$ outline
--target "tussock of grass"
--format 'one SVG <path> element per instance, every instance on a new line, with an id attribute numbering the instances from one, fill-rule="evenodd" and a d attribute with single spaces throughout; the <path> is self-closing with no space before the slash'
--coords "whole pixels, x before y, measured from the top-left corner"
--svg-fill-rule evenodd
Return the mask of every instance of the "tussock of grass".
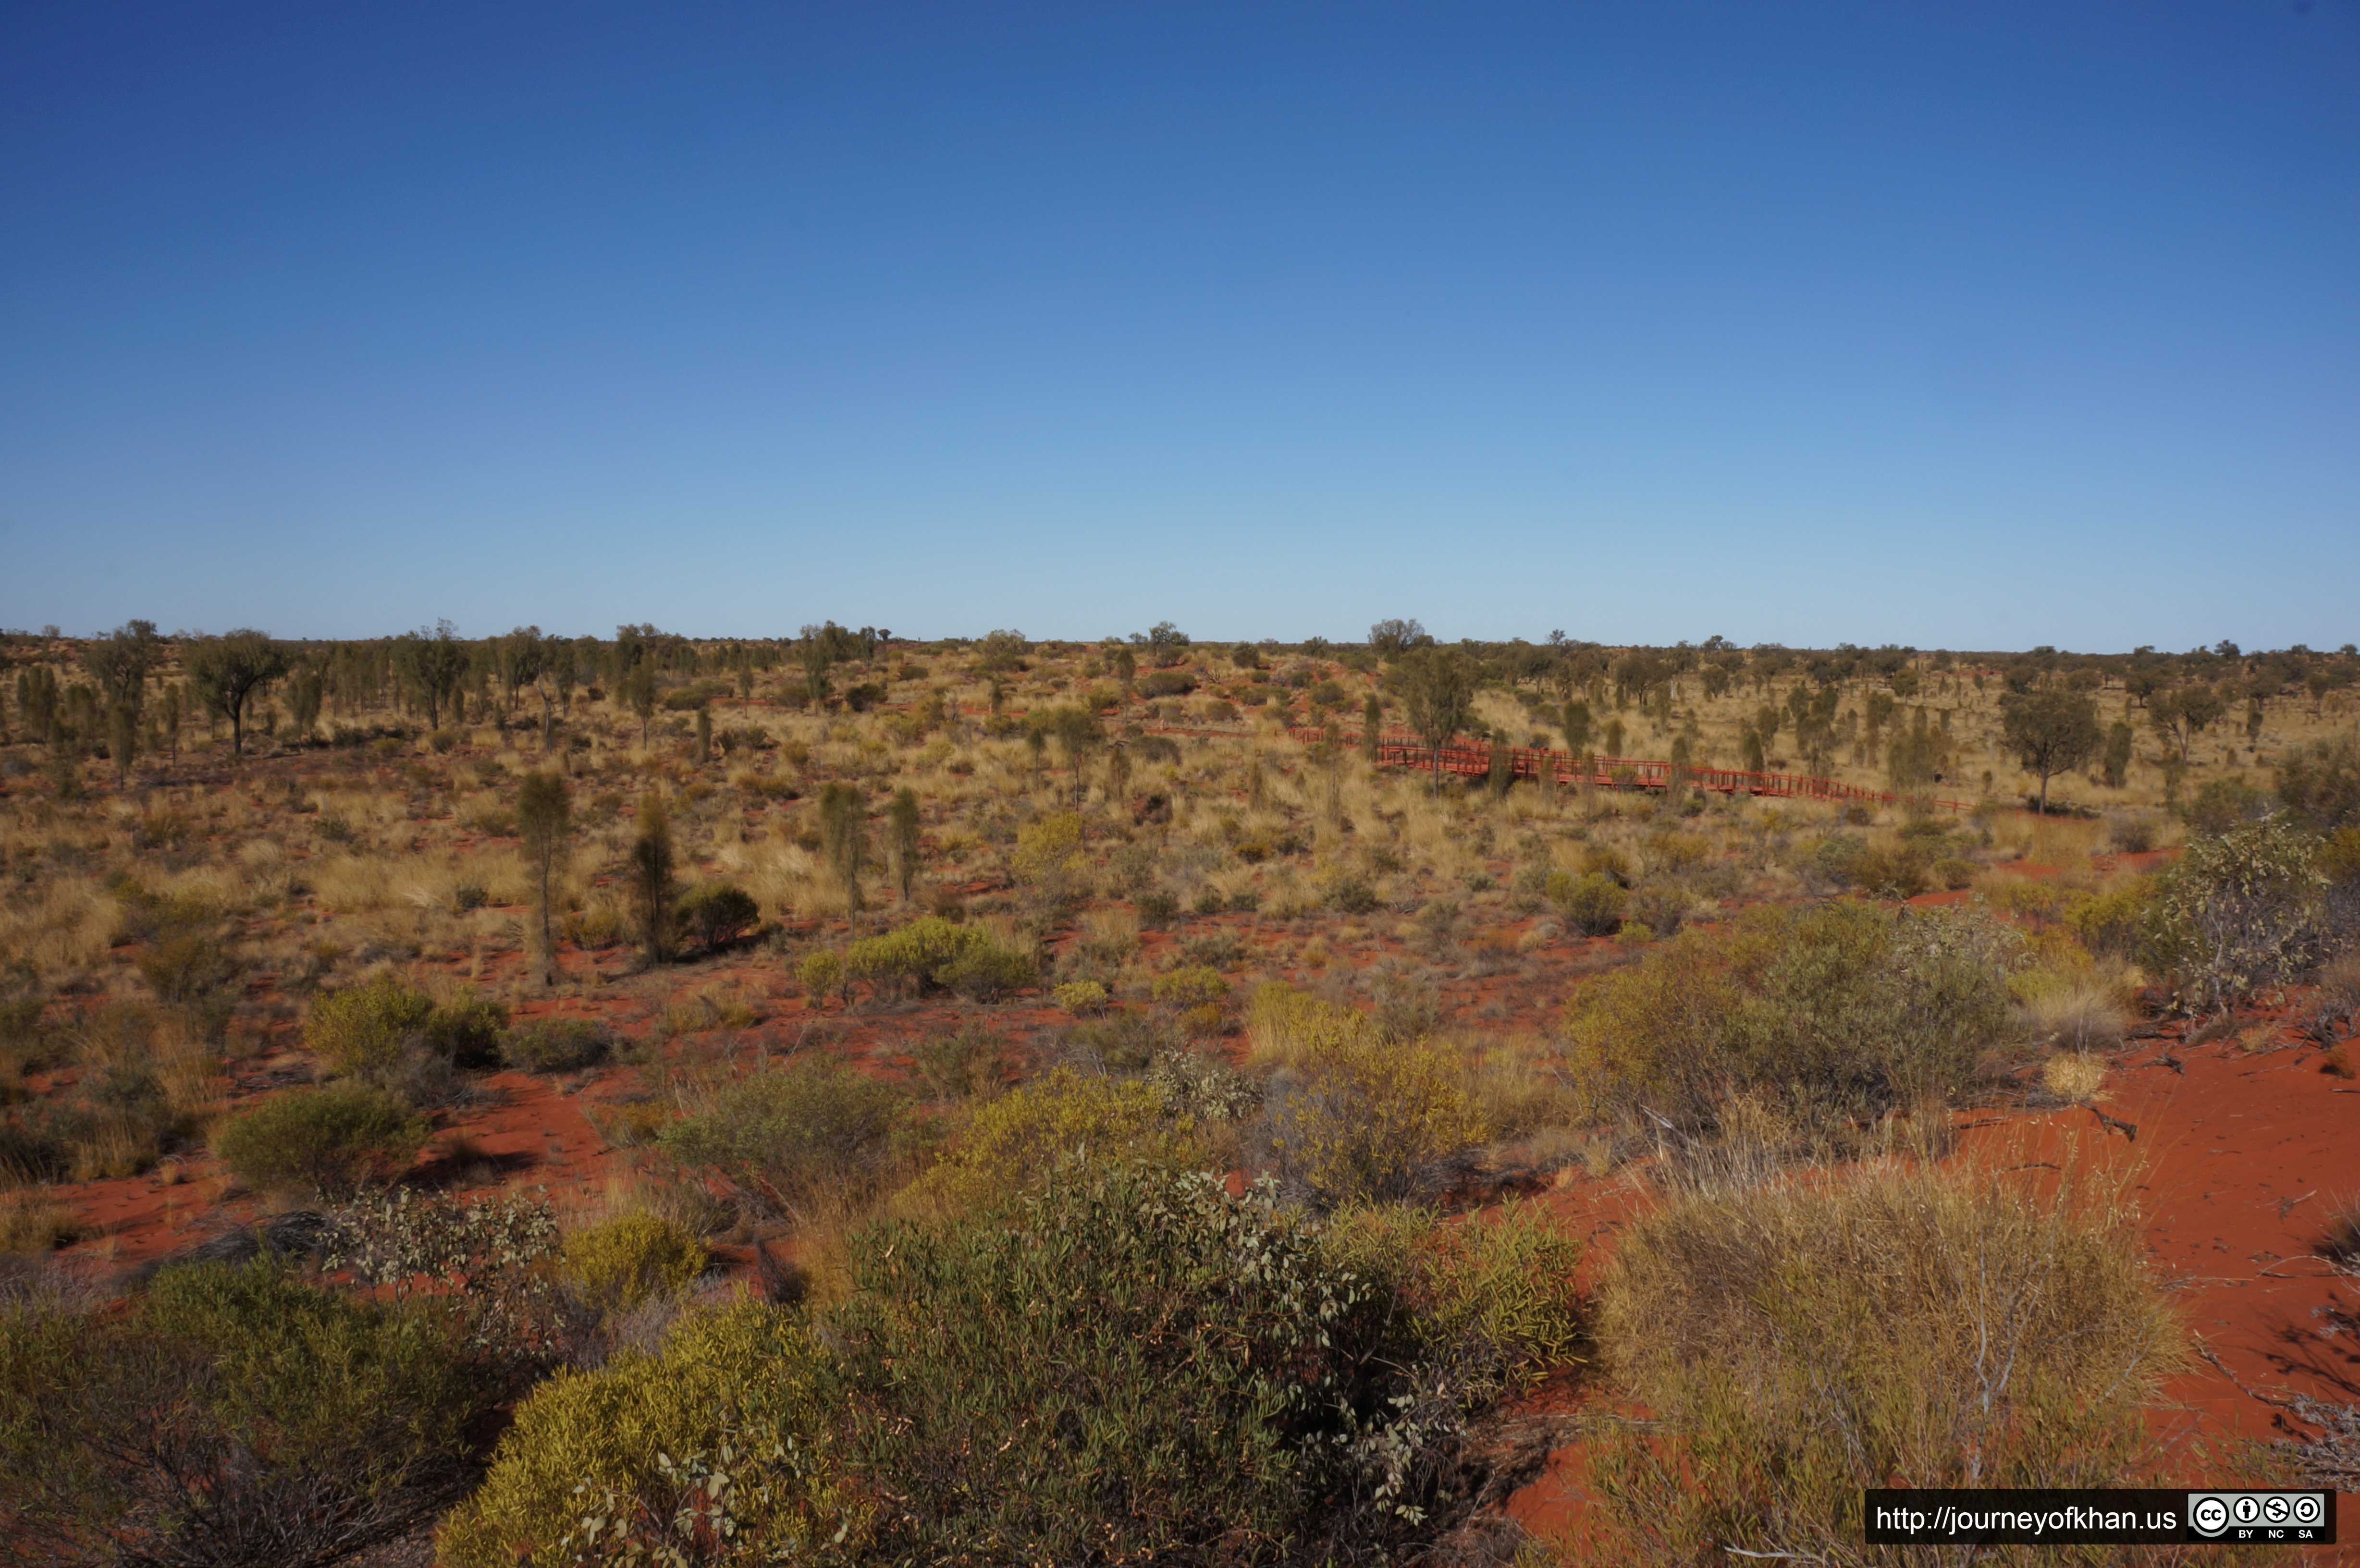
<path id="1" fill-rule="evenodd" d="M 1696 1562 L 1707 1543 L 1847 1561 L 1857 1551 L 1863 1486 L 2085 1486 L 2121 1484 L 2133 1471 L 2141 1444 L 2140 1410 L 2182 1358 L 2179 1331 L 2140 1258 L 2136 1217 L 2118 1189 L 2073 1170 L 2042 1186 L 2027 1173 L 1881 1163 L 1837 1176 L 1693 1185 L 1625 1231 L 1599 1297 L 1598 1336 L 1615 1375 L 1661 1425 L 1626 1432 L 1602 1455 L 1598 1472 L 1620 1563 Z M 2041 1561 L 2035 1553 L 2001 1554 L 1993 1561 Z"/>

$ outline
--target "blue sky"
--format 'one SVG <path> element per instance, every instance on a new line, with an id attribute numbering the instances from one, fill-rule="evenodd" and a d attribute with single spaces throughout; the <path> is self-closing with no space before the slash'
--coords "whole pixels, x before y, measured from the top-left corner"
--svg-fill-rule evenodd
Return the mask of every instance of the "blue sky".
<path id="1" fill-rule="evenodd" d="M 0 625 L 262 626 L 286 636 L 374 635 L 448 616 L 470 636 L 528 622 L 574 634 L 641 620 L 699 635 L 779 635 L 823 616 L 923 635 L 1099 636 L 1171 619 L 1201 637 L 1359 636 L 1374 617 L 1415 615 L 1440 635 L 2024 647 L 2335 646 L 2360 633 L 2360 4 L 1287 5 L 0 5 Z"/>

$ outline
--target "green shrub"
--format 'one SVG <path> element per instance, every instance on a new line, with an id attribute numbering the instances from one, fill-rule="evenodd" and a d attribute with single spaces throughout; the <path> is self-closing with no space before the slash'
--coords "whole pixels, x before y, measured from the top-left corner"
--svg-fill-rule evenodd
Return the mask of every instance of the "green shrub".
<path id="1" fill-rule="evenodd" d="M 1562 871 L 1547 877 L 1544 892 L 1575 931 L 1587 937 L 1612 936 L 1622 921 L 1629 897 L 1623 887 L 1604 870 L 1591 870 L 1579 877 Z"/>
<path id="2" fill-rule="evenodd" d="M 652 1214 L 634 1213 L 590 1226 L 568 1237 L 564 1245 L 565 1273 L 596 1306 L 607 1311 L 634 1309 L 652 1298 L 677 1296 L 704 1270 L 708 1260 L 705 1247 L 683 1227 Z"/>
<path id="3" fill-rule="evenodd" d="M 843 991 L 846 975 L 844 959 L 835 953 L 823 950 L 808 953 L 797 964 L 797 981 L 814 1006 L 823 1003 L 828 995 Z"/>
<path id="4" fill-rule="evenodd" d="M 1265 1089 L 1262 1136 L 1270 1165 L 1290 1183 L 1332 1203 L 1409 1196 L 1437 1162 L 1483 1142 L 1488 1134 L 1480 1109 L 1466 1090 L 1464 1067 L 1451 1053 L 1417 1037 L 1402 1038 L 1376 1027 L 1366 1016 L 1272 984 L 1256 993 L 1251 1027 L 1256 1058 L 1280 1063 Z"/>
<path id="5" fill-rule="evenodd" d="M 844 972 L 848 978 L 867 981 L 883 990 L 914 994 L 932 988 L 946 988 L 980 999 L 1031 984 L 1037 975 L 1030 956 L 998 947 L 982 929 L 954 923 L 938 916 L 925 916 L 887 934 L 854 942 L 845 954 Z"/>
<path id="6" fill-rule="evenodd" d="M 160 1563 L 325 1564 L 414 1530 L 453 1499 L 466 1475 L 464 1427 L 485 1396 L 434 1312 L 374 1305 L 300 1283 L 263 1259 L 246 1266 L 189 1264 L 159 1272 L 146 1298 L 123 1315 L 83 1314 L 23 1297 L 0 1306 L 0 1517 L 75 1560 Z"/>
<path id="7" fill-rule="evenodd" d="M 389 1179 L 409 1165 L 429 1135 L 428 1124 L 388 1091 L 359 1083 L 337 1083 L 319 1088 L 290 1090 L 226 1121 L 215 1138 L 214 1150 L 225 1167 L 249 1186 L 260 1189 L 308 1189 L 331 1197 L 346 1195 L 368 1181 Z"/>
<path id="8" fill-rule="evenodd" d="M 777 1211 L 800 1214 L 816 1196 L 857 1191 L 881 1171 L 897 1153 L 907 1114 L 907 1099 L 901 1092 L 820 1051 L 797 1057 L 784 1067 L 760 1070 L 712 1094 L 703 1107 L 663 1129 L 659 1144 L 675 1160 L 719 1173 L 744 1194 Z"/>
<path id="9" fill-rule="evenodd" d="M 732 883 L 718 881 L 701 885 L 683 897 L 675 908 L 675 927 L 694 944 L 709 952 L 728 946 L 759 922 L 759 909 L 753 898 Z"/>
<path id="10" fill-rule="evenodd" d="M 421 1029 L 423 1042 L 436 1057 L 454 1067 L 486 1068 L 497 1065 L 509 1017 L 508 1008 L 497 1001 L 476 996 L 471 989 L 464 988 L 453 1002 L 435 1008 Z"/>
<path id="11" fill-rule="evenodd" d="M 2268 795 L 2240 779 L 2219 779 L 2207 782 L 2189 803 L 2186 816 L 2192 835 L 2216 836 L 2269 815 L 2271 808 Z"/>
<path id="12" fill-rule="evenodd" d="M 2143 1445 L 2142 1410 L 2182 1356 L 2180 1333 L 2142 1261 L 2139 1225 L 2114 1194 L 2070 1177 L 2048 1190 L 1994 1173 L 1880 1166 L 1852 1179 L 1690 1190 L 1624 1230 L 1599 1297 L 1599 1340 L 1625 1392 L 1655 1418 L 1610 1439 L 1594 1462 L 1604 1559 L 1632 1564 L 1689 1564 L 1730 1552 L 1858 1562 L 1863 1490 L 1905 1475 L 1913 1486 L 2077 1487 L 2128 1485 Z M 2056 1562 L 2052 1549 L 1994 1553 L 1992 1562 Z"/>
<path id="13" fill-rule="evenodd" d="M 1452 1367 L 1468 1384 L 1487 1392 L 1530 1386 L 1572 1357 L 1583 1331 L 1583 1302 L 1575 1280 L 1586 1250 L 1546 1209 L 1512 1201 L 1498 1210 L 1450 1223 L 1436 1209 L 1389 1204 L 1355 1207 L 1337 1215 L 1322 1242 L 1329 1262 L 1359 1278 L 1377 1281 L 1405 1309 L 1392 1323 L 1398 1341 L 1388 1353 L 1398 1363 Z"/>
<path id="14" fill-rule="evenodd" d="M 1816 1125 L 1847 1124 L 1861 1114 L 1958 1092 L 1971 1081 L 1983 1049 L 2008 1037 L 2008 975 L 2023 964 L 2022 940 L 1979 911 L 1896 910 L 1852 901 L 1749 911 L 1733 929 L 1688 931 L 1629 968 L 1605 975 L 1577 992 L 1564 1020 L 1575 1083 L 1601 1116 L 1641 1105 L 1688 1127 L 1710 1127 L 1730 1090 L 1752 1088 L 1782 1099 L 1795 1116 Z"/>
<path id="15" fill-rule="evenodd" d="M 520 1560 L 570 1563 L 585 1518 L 600 1520 L 603 1552 L 584 1552 L 592 1562 L 666 1561 L 649 1552 L 629 1556 L 628 1542 L 661 1546 L 680 1508 L 690 1503 L 698 1460 L 731 1454 L 734 1484 L 702 1500 L 729 1518 L 735 1562 L 805 1561 L 831 1543 L 850 1559 L 857 1556 L 866 1511 L 835 1477 L 828 1438 L 836 1400 L 828 1356 L 800 1321 L 774 1307 L 749 1302 L 683 1319 L 656 1356 L 626 1349 L 595 1372 L 562 1370 L 534 1388 L 500 1440 L 482 1486 L 450 1514 L 436 1539 L 438 1560 L 453 1568 L 511 1568 Z"/>
<path id="16" fill-rule="evenodd" d="M 399 1062 L 410 1045 L 422 1036 L 435 1009 L 429 996 L 387 975 L 319 996 L 312 1005 L 304 1030 L 306 1044 L 340 1074 L 358 1075 L 388 1071 Z"/>
<path id="17" fill-rule="evenodd" d="M 2192 999 L 2201 1006 L 2229 1006 L 2263 987 L 2285 984 L 2320 956 L 2327 929 L 2329 878 L 2319 866 L 2321 842 L 2283 818 L 2273 818 L 2191 840 L 2181 857 L 2158 876 L 2142 922 L 2146 950 L 2158 966 L 2176 971 Z"/>
<path id="18" fill-rule="evenodd" d="M 895 1503 L 875 1521 L 880 1562 L 1268 1562 L 1403 1524 L 1385 1506 L 1431 1503 L 1410 1492 L 1427 1445 L 1382 1421 L 1384 1369 L 1364 1356 L 1373 1303 L 1359 1285 L 1325 1264 L 1314 1236 L 1285 1220 L 1265 1190 L 1232 1199 L 1214 1178 L 1125 1167 L 1049 1185 L 1037 1200 L 939 1230 L 893 1225 L 865 1235 L 854 1251 L 855 1294 L 831 1319 L 850 1394 L 848 1451 L 858 1467 L 888 1486 Z"/>
<path id="19" fill-rule="evenodd" d="M 2278 767 L 2276 785 L 2278 797 L 2285 808 L 2302 822 L 2324 833 L 2360 823 L 2360 740 L 2349 733 L 2319 740 L 2289 752 Z"/>
<path id="20" fill-rule="evenodd" d="M 1206 1005 L 1218 1005 L 1228 1001 L 1230 992 L 1229 984 L 1218 969 L 1207 964 L 1182 964 L 1155 976 L 1150 988 L 1155 1001 L 1180 1010 Z"/>
<path id="21" fill-rule="evenodd" d="M 1330 885 L 1327 897 L 1328 907 L 1347 915 L 1366 915 L 1380 908 L 1381 900 L 1365 877 L 1349 873 L 1339 877 Z"/>
<path id="22" fill-rule="evenodd" d="M 508 1030 L 500 1042 L 500 1061 L 511 1069 L 538 1073 L 551 1073 L 575 1071 L 599 1063 L 612 1051 L 613 1035 L 606 1026 L 589 1019 L 546 1018 L 530 1021 Z"/>
<path id="23" fill-rule="evenodd" d="M 923 1190 L 960 1209 L 978 1207 L 1028 1190 L 1065 1162 L 1144 1160 L 1158 1165 L 1185 1166 L 1196 1154 L 1192 1138 L 1166 1119 L 1163 1096 L 1142 1080 L 1082 1074 L 1060 1066 L 978 1108 L 947 1154 L 922 1178 Z"/>

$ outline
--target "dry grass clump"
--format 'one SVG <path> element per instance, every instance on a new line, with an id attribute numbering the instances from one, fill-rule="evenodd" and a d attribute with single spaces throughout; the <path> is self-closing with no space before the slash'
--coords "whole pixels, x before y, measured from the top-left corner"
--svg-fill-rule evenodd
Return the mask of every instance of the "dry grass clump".
<path id="1" fill-rule="evenodd" d="M 2079 1051 L 2060 1051 L 2043 1062 L 2042 1082 L 2049 1093 L 2059 1099 L 2073 1105 L 2087 1104 L 2096 1099 L 2103 1085 L 2105 1069 L 2101 1061 Z"/>
<path id="2" fill-rule="evenodd" d="M 1660 1424 L 1625 1432 L 1601 1454 L 1597 1472 L 1618 1563 L 1670 1564 L 1699 1561 L 1710 1544 L 1809 1561 L 1857 1561 L 1862 1489 L 1870 1486 L 2092 1486 L 2124 1483 L 2141 1445 L 2140 1410 L 2184 1356 L 2179 1329 L 2140 1258 L 2136 1219 L 2119 1190 L 2075 1170 L 2044 1185 L 1987 1169 L 1876 1164 L 1843 1177 L 1693 1185 L 1625 1231 L 1599 1297 L 1598 1338 L 1615 1374 Z M 1988 1561 L 2044 1561 L 2034 1553 L 2002 1552 Z"/>

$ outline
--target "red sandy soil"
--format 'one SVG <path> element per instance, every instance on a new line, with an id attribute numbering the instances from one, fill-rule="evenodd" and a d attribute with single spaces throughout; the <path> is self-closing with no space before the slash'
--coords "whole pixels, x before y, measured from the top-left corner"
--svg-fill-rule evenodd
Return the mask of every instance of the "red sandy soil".
<path id="1" fill-rule="evenodd" d="M 2360 1401 L 2360 1345 L 2335 1314 L 2360 1312 L 2360 1285 L 2339 1279 L 2318 1252 L 2329 1214 L 2360 1191 L 2360 1086 L 2323 1071 L 2320 1048 L 2288 1026 L 2284 1010 L 2240 1018 L 2241 1029 L 2265 1029 L 2251 1050 L 2235 1032 L 2194 1047 L 2184 1043 L 2191 1026 L 2176 1023 L 2119 1053 L 2099 1105 L 2106 1116 L 2136 1128 L 2135 1138 L 2100 1122 L 2089 1109 L 1961 1114 L 1961 1156 L 1992 1158 L 2011 1166 L 2072 1158 L 2124 1176 L 2142 1214 L 2146 1248 L 2198 1347 L 2220 1364 L 2198 1358 L 2169 1383 L 2150 1421 L 2160 1484 L 2226 1482 L 2241 1444 L 2312 1435 L 2265 1398 L 2297 1392 L 2335 1403 Z M 1587 1539 L 1586 1453 L 1579 1442 L 1552 1453 L 1546 1472 L 1511 1499 L 1510 1511 L 1529 1530 L 1578 1546 Z M 1621 1224 L 1645 1201 L 1637 1179 L 1577 1180 L 1548 1198 L 1598 1249 L 1587 1267 L 1597 1267 Z M 1562 1412 L 1579 1412 L 1606 1401 L 1575 1389 L 1549 1389 L 1541 1402 Z M 2313 1551 L 2312 1560 L 2360 1560 L 2360 1544 Z"/>

